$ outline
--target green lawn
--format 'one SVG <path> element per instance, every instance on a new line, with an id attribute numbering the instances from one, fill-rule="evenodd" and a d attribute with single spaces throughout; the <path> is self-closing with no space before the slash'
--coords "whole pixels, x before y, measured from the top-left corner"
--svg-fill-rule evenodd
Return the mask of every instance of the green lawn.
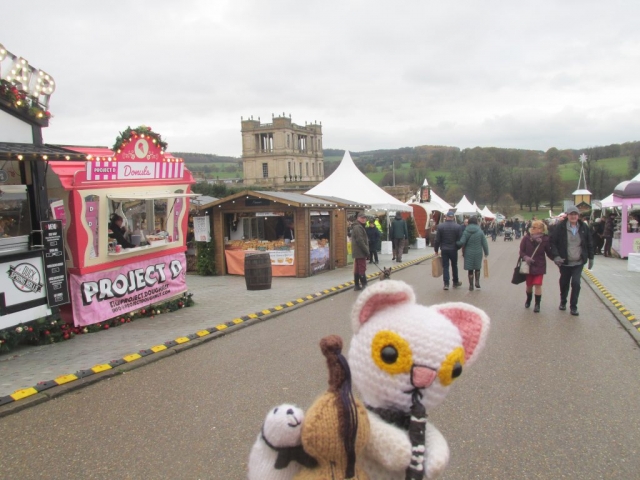
<path id="1" fill-rule="evenodd" d="M 596 164 L 604 167 L 613 175 L 619 175 L 626 176 L 628 169 L 628 164 L 629 156 L 619 157 L 600 160 Z M 573 163 L 561 165 L 558 168 L 560 176 L 563 181 L 577 181 L 579 176 L 580 169 L 579 163 Z"/>

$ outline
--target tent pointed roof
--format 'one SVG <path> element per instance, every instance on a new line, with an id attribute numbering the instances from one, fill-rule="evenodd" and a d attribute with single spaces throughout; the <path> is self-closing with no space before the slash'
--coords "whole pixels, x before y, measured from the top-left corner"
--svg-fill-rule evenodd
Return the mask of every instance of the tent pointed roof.
<path id="1" fill-rule="evenodd" d="M 485 206 L 483 210 L 479 213 L 481 213 L 482 217 L 487 218 L 495 218 L 495 214 L 494 214 L 490 211 L 486 205 Z"/>
<path id="2" fill-rule="evenodd" d="M 477 213 L 477 208 L 472 205 L 464 194 L 462 198 L 455 207 L 456 211 L 456 214 L 473 214 Z"/>
<path id="3" fill-rule="evenodd" d="M 326 196 L 338 197 L 360 203 L 371 205 L 371 210 L 411 211 L 411 208 L 406 205 L 380 188 L 362 173 L 355 165 L 350 155 L 349 151 L 345 151 L 343 158 L 339 166 L 330 176 L 314 187 L 305 193 L 309 195 Z"/>
<path id="4" fill-rule="evenodd" d="M 476 202 L 475 200 L 472 205 L 473 205 L 473 206 L 479 214 L 482 210 L 479 207 Z"/>
<path id="5" fill-rule="evenodd" d="M 422 186 L 428 186 L 428 182 L 426 176 L 425 178 Z"/>

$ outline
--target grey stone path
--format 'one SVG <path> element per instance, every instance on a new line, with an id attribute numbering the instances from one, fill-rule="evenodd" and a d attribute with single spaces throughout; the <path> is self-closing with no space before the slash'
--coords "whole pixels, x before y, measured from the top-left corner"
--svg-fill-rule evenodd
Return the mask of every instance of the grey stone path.
<path id="1" fill-rule="evenodd" d="M 34 386 L 39 382 L 53 379 L 117 359 L 186 335 L 230 321 L 241 316 L 261 311 L 353 280 L 352 267 L 348 266 L 307 278 L 273 277 L 271 290 L 247 291 L 244 277 L 234 275 L 203 277 L 196 275 L 187 275 L 188 291 L 194 294 L 193 298 L 196 304 L 192 307 L 149 318 L 140 319 L 119 327 L 91 334 L 79 335 L 72 340 L 44 346 L 22 347 L 0 357 L 0 397 L 11 394 L 17 390 Z M 403 263 L 433 254 L 433 249 L 410 249 L 408 254 L 403 255 Z M 391 260 L 391 255 L 380 255 L 380 268 L 401 265 Z M 380 271 L 373 265 L 368 265 L 367 274 Z"/>
<path id="2" fill-rule="evenodd" d="M 202 277 L 189 274 L 187 281 L 190 292 L 194 294 L 195 306 L 152 318 L 140 319 L 120 327 L 92 334 L 80 335 L 69 341 L 45 346 L 25 347 L 0 356 L 0 396 L 6 396 L 20 389 L 35 386 L 38 382 L 49 380 L 116 359 L 186 335 L 230 321 L 238 317 L 273 307 L 352 280 L 351 266 L 307 278 L 274 277 L 271 290 L 247 291 L 243 277 L 236 276 Z M 640 273 L 627 271 L 627 261 L 597 256 L 592 273 L 611 294 L 640 319 Z M 428 248 L 418 250 L 412 249 L 403 258 L 404 263 L 433 254 L 433 249 Z M 391 255 L 380 255 L 380 267 L 401 265 L 391 261 Z M 368 265 L 368 273 L 378 272 L 374 265 Z M 584 277 L 583 291 L 590 280 Z"/>

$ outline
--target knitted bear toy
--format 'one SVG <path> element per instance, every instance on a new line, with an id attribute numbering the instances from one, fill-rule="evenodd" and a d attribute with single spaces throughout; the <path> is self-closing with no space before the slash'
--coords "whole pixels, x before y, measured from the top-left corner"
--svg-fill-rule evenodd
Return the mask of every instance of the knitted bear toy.
<path id="1" fill-rule="evenodd" d="M 371 285 L 360 294 L 352 310 L 353 335 L 348 356 L 354 387 L 368 410 L 370 429 L 369 441 L 358 461 L 372 480 L 412 479 L 435 478 L 443 472 L 449 461 L 449 448 L 442 434 L 426 420 L 428 411 L 443 401 L 455 379 L 474 362 L 484 345 L 489 328 L 489 318 L 483 311 L 464 303 L 448 303 L 429 307 L 416 304 L 415 295 L 411 287 L 404 282 L 391 280 Z"/>

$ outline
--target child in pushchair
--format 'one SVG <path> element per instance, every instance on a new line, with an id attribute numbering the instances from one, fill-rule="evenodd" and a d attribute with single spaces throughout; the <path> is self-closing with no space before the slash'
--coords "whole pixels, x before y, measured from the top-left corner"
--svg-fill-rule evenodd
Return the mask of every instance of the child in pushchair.
<path id="1" fill-rule="evenodd" d="M 504 230 L 504 241 L 512 241 L 513 239 L 513 229 L 510 227 L 506 227 Z"/>

